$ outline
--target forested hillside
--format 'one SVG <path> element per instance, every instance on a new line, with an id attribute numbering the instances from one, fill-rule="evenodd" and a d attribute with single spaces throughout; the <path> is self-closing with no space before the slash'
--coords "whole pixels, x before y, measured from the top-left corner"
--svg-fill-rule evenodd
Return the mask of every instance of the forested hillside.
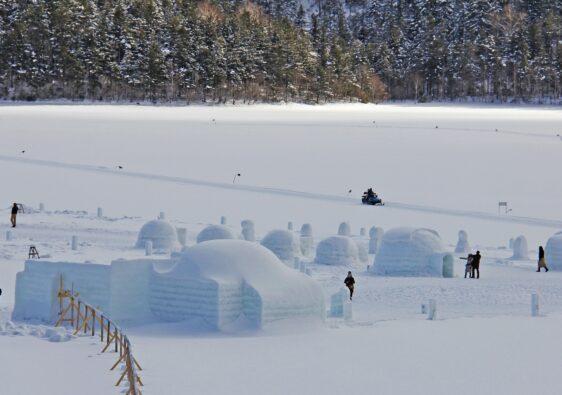
<path id="1" fill-rule="evenodd" d="M 257 0 L 253 2 L 234 0 L 0 0 L 0 98 L 21 100 L 54 99 L 185 101 L 223 102 L 286 101 L 318 102 L 351 100 L 369 102 L 391 99 L 443 100 L 471 97 L 487 100 L 560 98 L 562 51 L 562 1 L 532 0 L 452 0 L 328 0 L 304 2 L 293 0 Z"/>

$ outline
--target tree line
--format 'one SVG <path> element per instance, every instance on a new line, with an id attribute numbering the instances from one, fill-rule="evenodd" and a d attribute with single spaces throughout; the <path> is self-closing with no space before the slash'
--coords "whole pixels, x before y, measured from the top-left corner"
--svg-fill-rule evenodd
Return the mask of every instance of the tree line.
<path id="1" fill-rule="evenodd" d="M 303 102 L 352 101 L 375 102 L 387 99 L 446 100 L 473 98 L 480 100 L 559 100 L 561 96 L 562 62 L 562 0 L 314 0 L 303 2 L 295 0 L 42 0 L 0 0 L 0 98 L 19 100 L 58 99 L 120 101 L 247 102 Z"/>

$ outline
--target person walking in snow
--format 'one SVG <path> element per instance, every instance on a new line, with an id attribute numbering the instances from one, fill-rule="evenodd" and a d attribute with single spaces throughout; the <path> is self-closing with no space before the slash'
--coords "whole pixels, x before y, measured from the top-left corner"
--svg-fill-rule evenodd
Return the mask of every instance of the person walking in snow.
<path id="1" fill-rule="evenodd" d="M 475 278 L 479 279 L 480 274 L 479 269 L 481 258 L 481 256 L 480 251 L 476 251 L 478 252 L 473 256 L 472 263 L 472 274 L 471 278 Z"/>
<path id="2" fill-rule="evenodd" d="M 13 205 L 11 211 L 11 216 L 10 221 L 11 219 L 12 228 L 15 228 L 16 226 L 16 220 L 17 214 L 19 209 L 17 203 L 13 203 Z"/>
<path id="3" fill-rule="evenodd" d="M 354 291 L 354 287 L 355 281 L 354 277 L 352 275 L 351 271 L 349 271 L 345 280 L 344 281 L 345 285 L 346 285 L 350 292 L 350 300 L 352 300 L 353 295 Z"/>
<path id="4" fill-rule="evenodd" d="M 547 273 L 549 270 L 546 263 L 545 256 L 545 252 L 543 247 L 541 246 L 539 246 L 538 261 L 538 267 L 537 272 L 540 272 L 542 267 L 543 268 L 544 268 Z"/>

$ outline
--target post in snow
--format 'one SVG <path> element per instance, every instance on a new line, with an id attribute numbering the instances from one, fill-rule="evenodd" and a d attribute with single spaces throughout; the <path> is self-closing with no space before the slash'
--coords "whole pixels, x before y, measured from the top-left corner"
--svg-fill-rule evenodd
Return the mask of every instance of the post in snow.
<path id="1" fill-rule="evenodd" d="M 148 240 L 146 241 L 145 242 L 145 255 L 147 256 L 151 256 L 153 252 L 153 246 L 152 241 Z"/>
<path id="2" fill-rule="evenodd" d="M 98 207 L 97 210 L 97 218 L 102 218 L 103 216 L 103 209 L 100 207 Z"/>
<path id="3" fill-rule="evenodd" d="M 161 211 L 159 214 L 158 219 L 163 220 L 167 219 L 166 218 L 165 212 Z"/>
<path id="4" fill-rule="evenodd" d="M 225 216 L 221 216 L 220 223 L 222 225 L 226 225 L 227 223 L 227 218 Z"/>
<path id="5" fill-rule="evenodd" d="M 430 299 L 429 302 L 428 316 L 428 320 L 436 320 L 437 318 L 437 309 L 436 300 L 434 299 Z"/>
<path id="6" fill-rule="evenodd" d="M 287 227 L 287 228 L 289 231 L 293 231 L 293 222 L 289 221 Z"/>
<path id="7" fill-rule="evenodd" d="M 78 250 L 78 236 L 74 235 L 73 235 L 71 239 L 71 250 L 75 251 Z"/>
<path id="8" fill-rule="evenodd" d="M 532 293 L 531 298 L 531 313 L 532 317 L 537 317 L 540 315 L 539 304 L 539 297 L 537 293 Z"/>

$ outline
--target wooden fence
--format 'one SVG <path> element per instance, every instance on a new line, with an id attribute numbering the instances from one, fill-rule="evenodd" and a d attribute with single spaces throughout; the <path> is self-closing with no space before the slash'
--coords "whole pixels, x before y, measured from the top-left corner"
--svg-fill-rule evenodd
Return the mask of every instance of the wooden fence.
<path id="1" fill-rule="evenodd" d="M 102 312 L 96 308 L 78 298 L 79 294 L 74 291 L 73 287 L 69 290 L 64 288 L 63 275 L 60 276 L 58 296 L 59 302 L 59 316 L 55 326 L 68 326 L 74 329 L 74 335 L 81 333 L 96 336 L 96 328 L 98 330 L 100 342 L 104 343 L 102 353 L 112 349 L 119 354 L 119 358 L 109 370 L 114 371 L 121 363 L 125 363 L 125 367 L 115 386 L 119 386 L 126 377 L 129 388 L 126 395 L 142 395 L 140 388 L 143 384 L 138 373 L 142 369 L 132 354 L 132 348 L 129 340 L 122 330 Z"/>

